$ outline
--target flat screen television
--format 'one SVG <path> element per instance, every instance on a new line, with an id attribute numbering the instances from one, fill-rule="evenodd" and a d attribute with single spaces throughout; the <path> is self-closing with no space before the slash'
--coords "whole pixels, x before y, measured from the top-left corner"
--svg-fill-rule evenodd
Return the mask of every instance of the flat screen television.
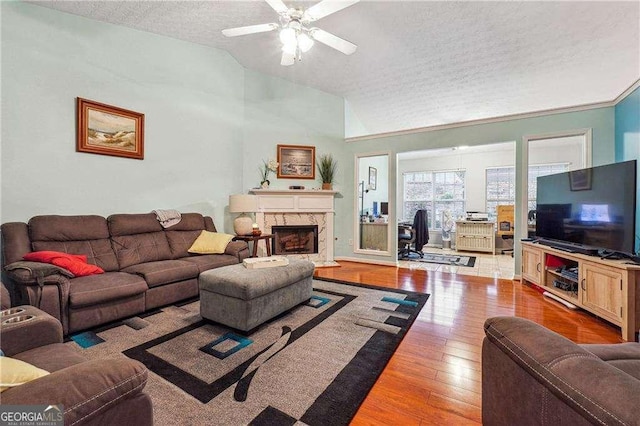
<path id="1" fill-rule="evenodd" d="M 543 243 L 570 250 L 574 246 L 578 252 L 597 252 L 603 250 L 628 254 L 633 254 L 635 246 L 636 192 L 636 160 L 617 163 L 540 177 L 537 181 L 536 236 Z"/>

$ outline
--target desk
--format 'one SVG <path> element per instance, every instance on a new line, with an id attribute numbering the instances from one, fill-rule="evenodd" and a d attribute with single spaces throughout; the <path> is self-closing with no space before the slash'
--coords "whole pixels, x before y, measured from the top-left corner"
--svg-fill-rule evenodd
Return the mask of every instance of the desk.
<path id="1" fill-rule="evenodd" d="M 361 239 L 362 243 L 360 249 L 374 250 L 387 251 L 388 249 L 387 237 L 388 233 L 387 223 L 377 222 L 367 222 L 365 223 L 361 223 L 361 233 L 362 231 Z"/>
<path id="2" fill-rule="evenodd" d="M 271 243 L 274 236 L 273 234 L 262 234 L 258 236 L 248 235 L 239 235 L 233 238 L 234 241 L 244 241 L 248 243 L 252 241 L 252 253 L 250 257 L 254 258 L 257 257 L 257 245 L 259 240 L 265 240 L 267 256 L 271 256 Z"/>

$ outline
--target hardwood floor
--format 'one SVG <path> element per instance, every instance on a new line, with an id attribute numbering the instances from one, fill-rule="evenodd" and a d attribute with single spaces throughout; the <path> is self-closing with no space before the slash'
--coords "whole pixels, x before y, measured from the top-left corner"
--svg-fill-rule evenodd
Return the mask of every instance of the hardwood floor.
<path id="1" fill-rule="evenodd" d="M 483 324 L 488 317 L 504 315 L 528 318 L 578 343 L 613 343 L 622 342 L 619 329 L 583 311 L 573 311 L 545 298 L 534 289 L 517 281 L 460 275 L 340 261 L 341 267 L 316 269 L 316 276 L 429 293 L 431 297 L 361 406 L 353 421 L 352 425 L 464 425 L 481 423 L 481 346 L 484 335 Z"/>

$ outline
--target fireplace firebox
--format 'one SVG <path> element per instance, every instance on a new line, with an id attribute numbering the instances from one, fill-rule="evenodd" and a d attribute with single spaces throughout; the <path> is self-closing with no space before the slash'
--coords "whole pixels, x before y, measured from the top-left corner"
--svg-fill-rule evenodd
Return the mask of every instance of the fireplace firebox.
<path id="1" fill-rule="evenodd" d="M 275 236 L 272 240 L 272 251 L 274 255 L 299 254 L 311 254 L 318 253 L 318 225 L 287 225 L 285 226 L 273 226 L 271 232 Z"/>

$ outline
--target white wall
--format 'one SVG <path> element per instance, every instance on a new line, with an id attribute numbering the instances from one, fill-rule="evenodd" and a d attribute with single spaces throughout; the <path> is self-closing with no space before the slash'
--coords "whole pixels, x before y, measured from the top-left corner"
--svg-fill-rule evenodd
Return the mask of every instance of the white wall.
<path id="1" fill-rule="evenodd" d="M 109 214 L 117 212 L 148 212 L 156 208 L 182 208 L 212 214 L 220 226 L 229 193 L 242 189 L 236 171 L 242 167 L 243 85 L 243 69 L 225 52 L 193 44 L 82 18 L 23 3 L 2 2 L 2 194 L 2 221 L 24 221 L 37 214 Z M 76 132 L 76 96 L 145 113 L 145 156 L 144 161 L 75 152 Z"/>
<path id="2" fill-rule="evenodd" d="M 344 145 L 344 102 L 341 98 L 310 88 L 301 86 L 279 78 L 269 76 L 250 70 L 245 70 L 245 119 L 244 132 L 245 148 L 243 154 L 243 185 L 247 189 L 259 186 L 260 182 L 259 166 L 270 159 L 277 159 L 277 144 L 316 146 L 316 157 L 325 154 L 332 154 L 338 162 L 335 187 L 339 190 L 345 179 L 345 171 L 348 166 L 347 161 L 341 160 L 345 154 Z M 275 173 L 270 175 L 271 188 L 285 189 L 292 185 L 301 185 L 308 189 L 321 187 L 321 180 L 316 167 L 314 179 L 278 179 Z"/>
<path id="3" fill-rule="evenodd" d="M 344 138 L 344 101 L 339 97 L 246 70 L 224 51 L 92 20 L 20 2 L 0 2 L 2 14 L 2 120 L 1 221 L 25 221 L 36 214 L 100 214 L 148 212 L 157 208 L 173 208 L 212 215 L 219 229 L 231 231 L 231 219 L 227 212 L 228 194 L 244 192 L 259 183 L 258 168 L 264 159 L 275 158 L 277 143 L 315 145 L 319 154 L 331 151 L 338 160 L 338 186 L 344 181 L 345 170 L 351 170 L 347 161 L 342 161 L 341 144 Z M 145 157 L 143 161 L 75 152 L 75 97 L 81 97 L 145 113 Z M 274 187 L 286 187 L 294 183 L 316 188 L 320 181 L 279 181 L 273 176 Z M 343 215 L 337 215 L 336 226 L 346 226 Z"/>

